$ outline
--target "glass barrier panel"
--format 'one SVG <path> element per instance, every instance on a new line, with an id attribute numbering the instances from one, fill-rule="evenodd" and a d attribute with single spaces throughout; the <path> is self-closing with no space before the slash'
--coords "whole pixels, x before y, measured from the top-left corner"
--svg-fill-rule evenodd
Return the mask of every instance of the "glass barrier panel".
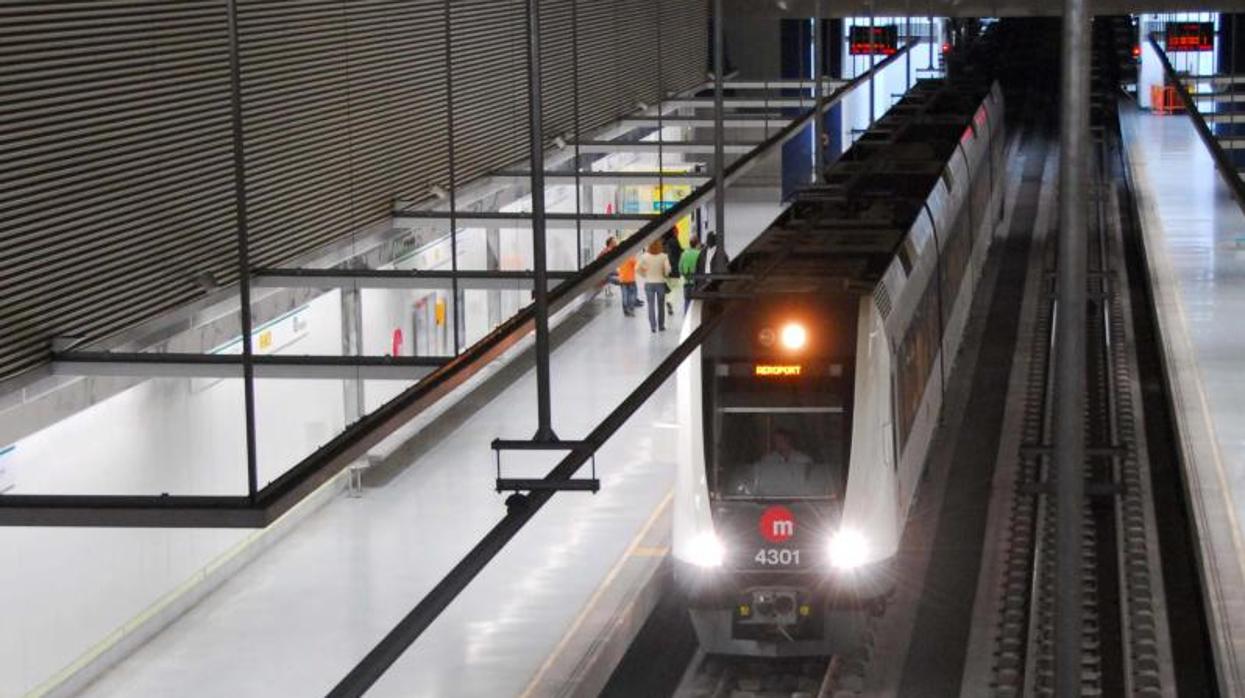
<path id="1" fill-rule="evenodd" d="M 63 396 L 108 394 L 105 398 L 58 421 L 25 435 L 0 449 L 0 491 L 9 494 L 70 495 L 192 495 L 235 496 L 247 494 L 247 483 L 243 385 L 242 378 L 163 377 L 146 379 L 85 377 L 76 378 L 77 388 L 65 386 Z"/>

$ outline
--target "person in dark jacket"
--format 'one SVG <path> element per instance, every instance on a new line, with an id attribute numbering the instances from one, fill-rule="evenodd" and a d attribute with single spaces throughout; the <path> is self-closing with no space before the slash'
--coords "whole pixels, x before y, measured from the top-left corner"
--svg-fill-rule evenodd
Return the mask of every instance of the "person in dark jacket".
<path id="1" fill-rule="evenodd" d="M 699 275 L 705 274 L 707 269 L 709 274 L 727 273 L 729 262 L 726 252 L 719 245 L 716 233 L 710 232 L 707 236 L 704 248 L 697 260 L 695 273 Z"/>
<path id="2" fill-rule="evenodd" d="M 672 229 L 666 232 L 662 239 L 663 250 L 669 261 L 671 270 L 677 270 L 683 250 L 677 236 L 677 231 Z M 670 300 L 682 285 L 682 279 L 676 274 L 672 273 L 667 280 L 667 291 L 666 298 Z M 667 314 L 673 316 L 673 303 L 667 299 Z"/>

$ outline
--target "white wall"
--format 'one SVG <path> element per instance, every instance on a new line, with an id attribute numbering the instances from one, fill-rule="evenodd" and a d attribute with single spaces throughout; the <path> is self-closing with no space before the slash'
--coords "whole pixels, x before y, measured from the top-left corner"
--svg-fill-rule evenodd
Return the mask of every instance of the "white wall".
<path id="1" fill-rule="evenodd" d="M 196 530 L 0 528 L 0 697 L 20 696 L 58 673 L 171 592 L 203 572 L 205 567 L 251 533 L 237 530 Z M 237 494 L 246 492 L 241 380 L 151 379 L 18 442 L 6 461 L 12 471 L 16 493 Z M 261 486 L 342 429 L 342 381 L 267 381 L 256 384 Z M 339 353 L 341 345 L 340 294 L 332 291 L 271 326 L 272 351 L 285 354 Z"/>

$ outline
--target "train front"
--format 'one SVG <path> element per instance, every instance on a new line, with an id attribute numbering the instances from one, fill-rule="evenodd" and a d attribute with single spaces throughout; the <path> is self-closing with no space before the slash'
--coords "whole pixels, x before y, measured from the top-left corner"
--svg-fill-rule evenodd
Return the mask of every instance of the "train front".
<path id="1" fill-rule="evenodd" d="M 748 302 L 694 304 L 684 332 L 699 324 L 701 312 L 725 314 L 699 351 L 686 361 L 679 375 L 680 458 L 674 516 L 675 581 L 687 596 L 702 648 L 711 653 L 792 656 L 831 654 L 854 636 L 867 608 L 887 592 L 885 566 L 894 549 L 894 478 L 848 478 L 855 430 L 860 451 L 888 452 L 889 420 L 875 396 L 889 394 L 889 352 L 869 296 L 807 294 L 759 295 Z M 894 471 L 880 462 L 868 471 Z M 862 423 L 852 425 L 859 410 Z"/>

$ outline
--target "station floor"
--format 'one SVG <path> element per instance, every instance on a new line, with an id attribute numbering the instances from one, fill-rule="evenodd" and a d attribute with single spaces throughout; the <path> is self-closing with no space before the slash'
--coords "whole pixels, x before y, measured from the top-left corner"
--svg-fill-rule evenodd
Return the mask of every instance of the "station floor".
<path id="1" fill-rule="evenodd" d="M 530 370 L 383 487 L 366 489 L 362 498 L 336 497 L 191 610 L 87 688 L 85 696 L 223 696 L 324 695 L 504 514 L 503 496 L 493 492 L 495 469 L 488 443 L 495 437 L 527 438 L 535 431 L 535 378 Z M 478 577 L 368 694 L 377 696 L 520 696 L 611 568 L 661 504 L 672 487 L 676 430 L 672 379 L 634 416 L 596 457 L 602 492 L 558 494 Z M 681 307 L 664 333 L 651 334 L 645 316 L 623 317 L 616 297 L 596 300 L 596 316 L 552 354 L 554 428 L 563 439 L 585 435 L 678 344 Z M 502 461 L 510 476 L 539 476 L 556 461 L 556 453 L 535 462 Z M 738 253 L 746 238 L 737 234 L 728 249 Z"/>
<path id="2" fill-rule="evenodd" d="M 1197 525 L 1204 582 L 1221 682 L 1232 696 L 1245 688 L 1245 546 L 1241 525 L 1245 517 L 1245 240 L 1245 217 L 1187 115 L 1157 116 L 1130 107 L 1121 113 L 1125 145 L 1139 206 L 1144 239 L 1192 515 Z"/>

